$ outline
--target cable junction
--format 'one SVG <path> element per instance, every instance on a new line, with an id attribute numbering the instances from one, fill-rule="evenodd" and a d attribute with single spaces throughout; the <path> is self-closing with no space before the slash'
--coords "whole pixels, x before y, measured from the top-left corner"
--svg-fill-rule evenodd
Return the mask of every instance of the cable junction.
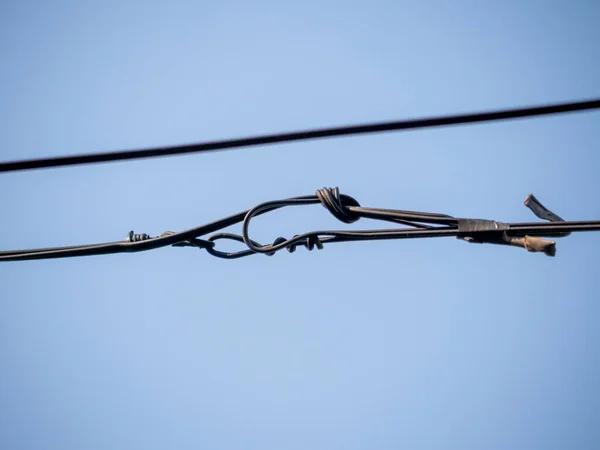
<path id="1" fill-rule="evenodd" d="M 262 203 L 249 210 L 200 226 L 181 232 L 168 231 L 156 237 L 143 233 L 137 234 L 130 230 L 124 241 L 75 246 L 6 251 L 0 252 L 0 261 L 19 261 L 141 252 L 168 246 L 179 247 L 193 247 L 201 249 L 216 257 L 227 259 L 235 259 L 257 254 L 273 255 L 283 249 L 293 253 L 299 246 L 310 250 L 323 249 L 326 244 L 345 242 L 452 237 L 471 243 L 506 245 L 524 248 L 530 252 L 539 252 L 553 257 L 556 253 L 556 242 L 546 238 L 561 238 L 575 232 L 600 231 L 600 221 L 566 221 L 546 208 L 531 194 L 524 203 L 537 217 L 548 222 L 508 223 L 485 219 L 457 218 L 444 214 L 364 207 L 354 198 L 340 193 L 338 187 L 319 189 L 316 194 Z M 307 232 L 288 239 L 280 237 L 269 244 L 264 245 L 250 238 L 250 224 L 253 218 L 285 207 L 320 204 L 342 223 L 350 224 L 364 218 L 392 223 L 400 226 L 391 229 L 355 230 L 324 230 Z M 221 240 L 231 240 L 244 244 L 245 248 L 236 252 L 227 252 L 216 249 L 216 243 Z M 223 232 L 225 228 L 241 223 L 241 234 Z M 211 234 L 205 239 L 200 237 Z"/>

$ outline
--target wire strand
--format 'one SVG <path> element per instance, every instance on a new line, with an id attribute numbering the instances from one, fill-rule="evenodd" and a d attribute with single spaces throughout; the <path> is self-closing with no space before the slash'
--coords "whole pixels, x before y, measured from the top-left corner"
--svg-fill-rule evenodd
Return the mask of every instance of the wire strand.
<path id="1" fill-rule="evenodd" d="M 270 144 L 345 136 L 426 128 L 505 120 L 574 112 L 600 108 L 600 98 L 585 101 L 492 111 L 425 118 L 318 129 L 278 134 L 270 134 L 251 137 L 194 144 L 100 153 L 53 157 L 15 161 L 0 162 L 0 172 L 9 172 L 78 165 L 110 162 L 208 152 Z"/>

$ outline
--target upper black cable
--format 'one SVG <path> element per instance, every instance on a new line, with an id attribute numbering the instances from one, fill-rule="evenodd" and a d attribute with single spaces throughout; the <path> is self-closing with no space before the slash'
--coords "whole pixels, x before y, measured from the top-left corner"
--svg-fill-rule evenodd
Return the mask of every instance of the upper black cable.
<path id="1" fill-rule="evenodd" d="M 591 100 L 503 110 L 416 119 L 328 128 L 259 136 L 194 144 L 143 149 L 45 158 L 4 162 L 0 163 L 0 172 L 6 172 L 30 170 L 36 169 L 128 160 L 214 151 L 269 144 L 343 136 L 444 126 L 522 118 L 596 109 L 600 108 L 600 98 Z"/>

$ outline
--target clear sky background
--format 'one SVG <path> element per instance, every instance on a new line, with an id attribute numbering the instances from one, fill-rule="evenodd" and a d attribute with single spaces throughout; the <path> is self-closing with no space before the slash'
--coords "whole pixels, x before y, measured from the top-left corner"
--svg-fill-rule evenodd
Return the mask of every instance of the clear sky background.
<path id="1" fill-rule="evenodd" d="M 166 248 L 146 253 L 0 264 L 0 447 L 4 449 L 508 449 L 588 449 L 600 447 L 600 289 L 599 284 L 600 232 L 560 239 L 556 259 L 514 248 L 470 245 L 453 239 L 340 244 L 323 249 L 224 261 L 196 249 Z M 0 6 L 0 159 L 5 160 L 178 144 L 318 127 L 584 99 L 600 95 L 600 7 L 595 1 L 247 2 L 145 1 L 2 2 Z M 0 248 L 11 249 L 123 240 L 129 230 L 153 234 L 186 229 L 248 208 L 264 201 L 309 194 L 324 186 L 336 186 L 366 206 L 419 210 L 508 221 L 537 220 L 522 202 L 530 191 L 559 216 L 572 220 L 599 219 L 600 112 L 501 123 L 270 146 L 210 154 L 0 175 Z M 253 237 L 264 242 L 317 228 L 345 228 L 318 205 L 270 214 L 254 222 Z M 364 219 L 353 228 L 373 226 Z"/>

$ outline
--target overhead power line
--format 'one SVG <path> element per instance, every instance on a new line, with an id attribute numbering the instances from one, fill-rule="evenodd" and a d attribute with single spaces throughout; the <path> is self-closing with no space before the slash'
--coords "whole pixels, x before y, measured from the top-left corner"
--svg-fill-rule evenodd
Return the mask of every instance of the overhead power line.
<path id="1" fill-rule="evenodd" d="M 596 109 L 600 108 L 600 98 L 585 101 L 555 104 L 550 105 L 511 109 L 465 114 L 356 125 L 300 131 L 227 140 L 216 141 L 194 144 L 89 154 L 53 157 L 15 161 L 0 162 L 0 172 L 9 172 L 106 162 L 111 162 L 216 151 L 269 144 L 335 137 L 425 128 L 438 127 L 540 116 Z"/>
<path id="2" fill-rule="evenodd" d="M 549 256 L 555 256 L 555 242 L 544 238 L 551 237 L 564 237 L 573 232 L 588 231 L 600 231 L 600 221 L 567 222 L 547 209 L 531 194 L 524 203 L 535 215 L 550 223 L 504 223 L 492 220 L 457 218 L 443 214 L 363 207 L 352 197 L 340 194 L 337 188 L 324 188 L 317 191 L 316 195 L 299 197 L 263 203 L 251 209 L 220 220 L 181 232 L 166 232 L 157 237 L 130 232 L 124 241 L 77 246 L 22 250 L 0 252 L 0 261 L 13 261 L 99 255 L 145 251 L 167 246 L 186 247 L 195 247 L 206 250 L 211 255 L 227 259 L 234 259 L 260 253 L 270 255 L 284 249 L 292 253 L 299 246 L 322 249 L 325 244 L 340 242 L 447 237 L 454 237 L 473 243 L 486 243 L 521 247 L 533 252 L 542 252 Z M 263 245 L 251 239 L 249 235 L 250 222 L 255 217 L 288 206 L 320 204 L 340 221 L 349 224 L 365 218 L 395 223 L 404 227 L 391 229 L 318 231 L 301 234 L 288 239 L 280 237 L 270 244 Z M 245 244 L 246 248 L 236 252 L 225 252 L 215 249 L 216 242 L 223 239 L 236 241 Z M 226 233 L 220 230 L 239 223 L 243 224 L 241 234 Z M 217 232 L 206 239 L 200 239 L 201 236 Z"/>

